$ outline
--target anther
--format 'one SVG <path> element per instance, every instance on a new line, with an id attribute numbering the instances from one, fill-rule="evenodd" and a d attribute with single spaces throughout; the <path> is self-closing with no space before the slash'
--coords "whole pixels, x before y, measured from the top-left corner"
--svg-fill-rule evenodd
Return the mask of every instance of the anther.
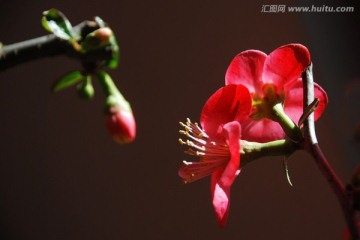
<path id="1" fill-rule="evenodd" d="M 179 124 L 183 127 L 187 126 L 182 122 L 179 122 Z"/>

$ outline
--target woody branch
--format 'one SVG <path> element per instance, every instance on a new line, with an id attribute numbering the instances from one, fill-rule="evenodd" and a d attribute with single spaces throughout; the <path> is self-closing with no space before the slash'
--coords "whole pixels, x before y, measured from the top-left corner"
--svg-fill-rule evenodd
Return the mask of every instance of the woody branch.
<path id="1" fill-rule="evenodd" d="M 51 57 L 59 55 L 65 55 L 71 58 L 77 59 L 82 62 L 94 62 L 111 59 L 113 51 L 110 45 L 99 49 L 82 53 L 76 50 L 68 41 L 59 38 L 52 34 L 12 44 L 0 46 L 0 72 L 22 63 L 45 57 Z M 83 36 L 99 28 L 98 23 L 91 21 L 85 21 L 74 27 L 74 31 L 78 34 Z"/>

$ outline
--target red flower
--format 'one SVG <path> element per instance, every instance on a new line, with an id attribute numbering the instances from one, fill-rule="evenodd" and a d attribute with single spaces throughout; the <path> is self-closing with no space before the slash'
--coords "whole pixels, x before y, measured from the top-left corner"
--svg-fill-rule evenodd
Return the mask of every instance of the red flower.
<path id="1" fill-rule="evenodd" d="M 276 103 L 282 103 L 285 112 L 296 124 L 303 112 L 303 86 L 301 78 L 301 73 L 310 65 L 310 55 L 307 48 L 299 44 L 290 44 L 278 48 L 269 55 L 257 50 L 250 50 L 242 52 L 235 57 L 226 71 L 225 84 L 242 84 L 246 86 L 252 95 L 253 101 L 253 111 L 250 118 L 246 122 L 242 123 L 242 133 L 243 139 L 250 141 L 265 142 L 284 138 L 285 134 L 279 124 L 269 119 L 269 106 L 273 106 Z M 320 102 L 315 112 L 315 121 L 320 117 L 328 101 L 326 92 L 320 86 L 315 83 L 315 98 L 319 98 Z"/>
<path id="2" fill-rule="evenodd" d="M 188 138 L 187 142 L 180 139 L 180 143 L 188 145 L 190 148 L 185 152 L 200 158 L 200 162 L 190 162 L 184 161 L 179 171 L 179 175 L 183 178 L 185 183 L 190 183 L 211 174 L 211 189 L 212 201 L 218 221 L 221 227 L 225 225 L 229 211 L 230 204 L 229 200 L 230 194 L 230 188 L 239 172 L 240 162 L 240 145 L 241 129 L 240 122 L 247 118 L 251 110 L 251 97 L 247 88 L 241 85 L 229 85 L 220 89 L 209 98 L 203 108 L 200 121 L 202 128 L 196 123 L 191 123 L 189 119 L 186 124 L 180 123 L 186 129 L 180 132 Z"/>
<path id="3" fill-rule="evenodd" d="M 109 111 L 105 119 L 105 123 L 110 135 L 112 136 L 115 141 L 121 144 L 128 143 L 132 142 L 135 138 L 136 134 L 136 125 L 134 117 L 132 112 L 129 108 L 125 107 L 122 108 L 118 106 L 109 107 Z"/>

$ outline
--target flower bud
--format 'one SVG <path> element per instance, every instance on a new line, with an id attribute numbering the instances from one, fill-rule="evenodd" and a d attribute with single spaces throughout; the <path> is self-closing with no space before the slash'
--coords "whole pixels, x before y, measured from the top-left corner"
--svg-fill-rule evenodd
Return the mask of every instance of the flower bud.
<path id="1" fill-rule="evenodd" d="M 113 106 L 108 109 L 108 113 L 106 114 L 105 123 L 110 135 L 112 136 L 115 141 L 121 144 L 128 143 L 132 142 L 135 138 L 136 134 L 136 125 L 134 117 L 131 109 L 119 107 L 120 106 Z"/>
<path id="2" fill-rule="evenodd" d="M 114 139 L 117 142 L 121 144 L 128 143 L 132 142 L 135 138 L 136 134 L 136 123 L 132 111 L 131 107 L 129 103 L 123 96 L 117 88 L 110 76 L 110 75 L 103 71 L 99 71 L 95 73 L 95 74 L 103 90 L 106 97 L 105 102 L 105 112 L 106 118 L 105 123 L 108 130 L 110 134 Z"/>
<path id="3" fill-rule="evenodd" d="M 105 27 L 96 30 L 86 36 L 84 40 L 81 44 L 81 48 L 83 52 L 86 52 L 94 50 L 99 49 L 109 44 L 110 44 L 110 40 L 113 35 L 113 33 L 111 29 L 107 27 Z"/>
<path id="4" fill-rule="evenodd" d="M 111 29 L 107 27 L 103 27 L 103 28 L 98 29 L 93 32 L 94 33 L 94 37 L 100 41 L 101 45 L 105 45 L 109 44 L 111 36 L 113 36 L 113 33 Z"/>
<path id="5" fill-rule="evenodd" d="M 86 76 L 85 80 L 77 86 L 77 92 L 79 97 L 83 99 L 88 100 L 92 99 L 94 97 L 94 93 L 95 91 L 91 81 L 91 77 L 89 76 L 90 75 Z"/>

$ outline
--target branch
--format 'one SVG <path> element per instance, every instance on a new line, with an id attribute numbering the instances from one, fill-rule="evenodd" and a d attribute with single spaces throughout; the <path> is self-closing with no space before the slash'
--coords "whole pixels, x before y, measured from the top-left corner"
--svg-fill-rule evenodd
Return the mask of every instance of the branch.
<path id="1" fill-rule="evenodd" d="M 355 213 L 352 207 L 352 201 L 349 194 L 345 188 L 343 184 L 337 176 L 324 155 L 317 141 L 315 129 L 314 118 L 314 113 L 312 113 L 304 120 L 304 139 L 305 137 L 304 147 L 313 157 L 320 170 L 324 176 L 327 180 L 338 199 L 343 211 L 347 224 L 348 228 L 353 240 L 359 239 L 359 237 L 356 225 Z M 303 101 L 304 113 L 306 110 L 306 108 L 314 102 L 314 86 L 312 70 L 312 63 L 302 75 L 304 90 Z"/>
<path id="2" fill-rule="evenodd" d="M 108 60 L 112 58 L 113 49 L 109 46 L 89 52 L 83 53 L 76 51 L 72 45 L 68 41 L 58 38 L 53 34 L 48 35 L 21 42 L 9 45 L 0 46 L 0 71 L 2 71 L 22 63 L 45 57 L 51 57 L 64 54 L 69 57 L 77 59 L 83 63 L 90 62 L 94 62 Z M 85 36 L 89 33 L 99 28 L 98 24 L 95 22 L 89 21 L 85 21 L 74 27 L 76 33 L 81 36 Z"/>

